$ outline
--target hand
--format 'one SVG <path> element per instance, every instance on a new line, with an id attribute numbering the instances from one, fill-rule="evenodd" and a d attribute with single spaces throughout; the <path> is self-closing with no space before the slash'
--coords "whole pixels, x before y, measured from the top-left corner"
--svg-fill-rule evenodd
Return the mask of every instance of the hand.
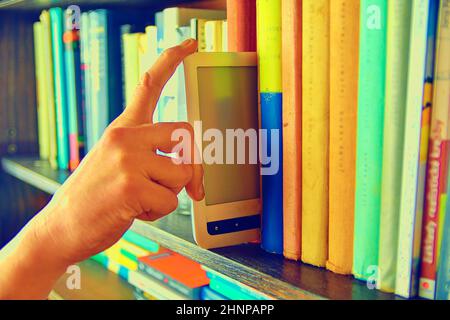
<path id="1" fill-rule="evenodd" d="M 120 239 L 136 218 L 148 221 L 154 221 L 174 211 L 178 204 L 177 194 L 185 187 L 191 198 L 198 201 L 204 197 L 202 180 L 203 174 L 201 165 L 185 164 L 175 165 L 171 159 L 157 154 L 156 150 L 170 153 L 178 142 L 170 141 L 173 130 L 181 128 L 189 130 L 193 139 L 193 129 L 188 123 L 164 123 L 152 124 L 153 114 L 163 87 L 186 56 L 194 52 L 197 46 L 194 40 L 189 40 L 178 46 L 167 50 L 147 73 L 143 77 L 132 102 L 125 110 L 106 130 L 102 138 L 55 195 L 50 203 L 35 219 L 32 226 L 38 241 L 43 241 L 69 265 L 83 260 L 108 248 Z"/>

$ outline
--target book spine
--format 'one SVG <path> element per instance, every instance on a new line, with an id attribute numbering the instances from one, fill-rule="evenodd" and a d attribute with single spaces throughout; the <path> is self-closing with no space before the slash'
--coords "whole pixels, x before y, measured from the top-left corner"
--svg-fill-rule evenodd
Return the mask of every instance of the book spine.
<path id="1" fill-rule="evenodd" d="M 85 153 L 89 152 L 93 148 L 92 123 L 92 105 L 91 82 L 91 69 L 90 34 L 90 22 L 89 14 L 86 12 L 81 14 L 80 37 L 80 51 L 81 49 L 80 58 L 82 81 L 82 106 L 84 118 L 83 124 L 84 128 L 83 127 L 85 138 Z"/>
<path id="2" fill-rule="evenodd" d="M 43 45 L 43 27 L 41 22 L 36 22 L 33 24 L 34 46 L 35 69 L 36 85 L 37 110 L 38 128 L 38 137 L 40 158 L 45 160 L 49 159 L 50 147 L 48 124 L 49 119 L 48 112 L 48 103 L 45 76 L 45 61 Z"/>
<path id="3" fill-rule="evenodd" d="M 387 0 L 361 0 L 359 72 L 357 138 L 356 171 L 355 214 L 354 245 L 353 272 L 356 278 L 364 280 L 378 271 L 378 257 L 381 181 L 384 107 L 386 51 Z"/>
<path id="4" fill-rule="evenodd" d="M 52 168 L 57 170 L 57 143 L 55 105 L 54 76 L 52 51 L 51 26 L 49 12 L 44 10 L 39 17 L 42 24 L 43 32 L 42 37 L 43 45 L 44 63 L 45 69 L 43 73 L 45 81 L 46 95 L 48 110 L 48 118 L 49 142 L 49 161 Z"/>
<path id="5" fill-rule="evenodd" d="M 325 266 L 328 254 L 328 194 L 329 116 L 329 24 L 330 2 L 326 0 L 303 0 L 303 56 L 302 79 L 303 83 L 302 104 L 302 184 L 302 261 L 315 266 Z"/>
<path id="6" fill-rule="evenodd" d="M 65 47 L 66 79 L 66 86 L 68 102 L 69 128 L 69 134 L 70 158 L 69 167 L 72 171 L 76 169 L 80 162 L 80 150 L 78 134 L 78 125 L 82 126 L 82 123 L 78 123 L 78 104 L 79 102 L 77 92 L 79 88 L 77 88 L 78 82 L 76 78 L 77 74 L 76 70 L 79 69 L 79 64 L 77 65 L 79 61 L 79 30 L 66 30 L 63 36 Z"/>
<path id="7" fill-rule="evenodd" d="M 417 287 L 417 265 L 414 258 L 414 245 L 421 238 L 414 230 L 420 230 L 422 218 L 417 216 L 416 203 L 417 189 L 419 174 L 420 140 L 423 94 L 427 48 L 427 36 L 430 0 L 413 0 L 412 5 L 412 10 L 408 72 L 406 106 L 404 122 L 404 134 L 400 202 L 400 213 L 398 229 L 397 270 L 396 274 L 395 291 L 398 295 L 409 298 L 416 295 Z"/>
<path id="8" fill-rule="evenodd" d="M 166 275 L 146 264 L 140 261 L 139 261 L 138 265 L 138 269 L 142 272 L 164 284 L 183 295 L 184 295 L 191 299 L 198 300 L 200 297 L 200 291 L 197 287 L 193 289 L 188 287 L 176 280 Z"/>
<path id="9" fill-rule="evenodd" d="M 52 45 L 53 55 L 54 77 L 55 99 L 56 117 L 57 139 L 57 144 L 58 152 L 57 156 L 58 168 L 64 170 L 68 170 L 69 160 L 69 150 L 68 127 L 67 93 L 66 90 L 66 73 L 64 63 L 63 29 L 63 13 L 61 8 L 53 8 L 49 10 L 51 18 L 52 34 Z"/>
<path id="10" fill-rule="evenodd" d="M 135 88 L 136 88 L 139 82 L 139 64 L 138 41 L 140 34 L 138 33 L 131 34 L 123 34 L 124 50 L 124 67 L 125 89 L 125 104 L 128 105 L 131 101 L 133 97 Z"/>
<path id="11" fill-rule="evenodd" d="M 421 270 L 419 288 L 419 295 L 424 298 L 434 299 L 436 291 L 436 274 L 439 257 L 440 240 L 442 236 L 443 218 L 445 211 L 445 205 L 444 201 L 447 190 L 447 183 L 446 179 L 448 168 L 447 158 L 450 145 L 450 139 L 448 131 L 450 91 L 450 59 L 448 59 L 450 52 L 450 0 L 440 0 L 436 56 L 435 81 L 433 97 L 433 107 L 430 136 L 430 141 L 425 199 L 424 220 L 422 239 L 422 251 Z"/>
<path id="12" fill-rule="evenodd" d="M 222 21 L 214 20 L 210 21 L 205 22 L 205 33 L 206 47 L 205 51 L 208 52 L 222 52 Z"/>
<path id="13" fill-rule="evenodd" d="M 225 19 L 223 22 L 222 20 L 222 38 L 221 36 L 222 41 L 221 42 L 222 52 L 229 52 L 228 43 L 228 23 Z"/>
<path id="14" fill-rule="evenodd" d="M 388 292 L 394 292 L 395 287 L 398 240 L 401 182 L 403 145 L 404 137 L 406 100 L 407 91 L 409 48 L 412 0 L 389 0 L 388 4 L 386 66 L 386 82 L 384 112 L 384 126 L 383 139 L 382 162 L 386 165 L 382 165 L 379 249 L 379 285 L 382 290 Z"/>
<path id="15" fill-rule="evenodd" d="M 206 20 L 202 19 L 192 19 L 191 22 L 191 37 L 197 40 L 198 44 L 198 52 L 206 52 L 206 39 L 205 28 Z"/>
<path id="16" fill-rule="evenodd" d="M 124 41 L 125 35 L 127 35 L 131 33 L 132 29 L 133 29 L 131 25 L 127 24 L 125 25 L 120 26 L 120 50 L 121 60 L 122 84 L 121 82 L 122 88 L 123 105 L 125 109 L 127 104 L 126 79 L 126 74 L 125 65 L 126 61 L 125 52 L 126 49 Z"/>
<path id="17" fill-rule="evenodd" d="M 352 274 L 353 251 L 354 206 L 355 188 L 356 134 L 358 87 L 358 64 L 359 54 L 358 50 L 359 36 L 360 0 L 332 0 L 330 4 L 330 147 L 329 170 L 329 236 L 327 269 L 340 274 Z"/>
<path id="18" fill-rule="evenodd" d="M 123 239 L 135 245 L 151 252 L 158 252 L 160 248 L 160 246 L 156 243 L 147 238 L 144 237 L 136 233 L 131 231 L 127 231 L 123 236 Z"/>
<path id="19" fill-rule="evenodd" d="M 262 177 L 262 202 L 263 206 L 262 221 L 262 246 L 266 251 L 279 254 L 283 254 L 283 181 L 282 158 L 282 95 L 281 32 L 281 0 L 257 0 L 257 17 L 258 53 L 260 84 L 260 98 L 261 108 L 260 112 L 262 129 L 267 131 L 266 145 L 262 146 L 263 157 L 269 153 L 273 155 L 277 149 L 279 154 L 278 169 L 273 162 L 268 165 L 263 165 L 262 170 L 266 171 Z"/>
<path id="20" fill-rule="evenodd" d="M 450 198 L 447 194 L 446 201 L 446 209 L 445 222 L 443 221 L 444 226 L 442 230 L 443 234 L 442 242 L 440 250 L 440 254 L 441 260 L 439 264 L 437 277 L 436 300 L 450 300 Z M 448 187 L 450 184 L 450 174 L 448 174 L 447 183 Z M 450 162 L 448 165 L 450 166 Z"/>
<path id="21" fill-rule="evenodd" d="M 284 256 L 289 259 L 298 260 L 301 258 L 301 213 L 302 209 L 301 194 L 302 183 L 301 171 L 302 155 L 301 151 L 302 129 L 302 93 L 302 41 L 300 41 L 302 36 L 302 7 L 301 2 L 294 0 L 282 1 L 282 45 L 283 99 L 283 171 L 292 173 L 283 176 L 283 204 Z"/>
<path id="22" fill-rule="evenodd" d="M 227 0 L 227 10 L 228 32 L 228 50 L 231 52 L 252 52 L 256 51 L 256 0 Z"/>

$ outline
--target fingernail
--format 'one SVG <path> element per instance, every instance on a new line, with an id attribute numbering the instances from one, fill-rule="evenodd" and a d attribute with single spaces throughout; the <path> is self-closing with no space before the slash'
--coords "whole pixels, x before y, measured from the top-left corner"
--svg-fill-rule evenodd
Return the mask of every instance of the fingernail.
<path id="1" fill-rule="evenodd" d="M 181 45 L 181 46 L 186 47 L 188 47 L 192 45 L 195 40 L 193 39 L 188 39 L 184 41 L 183 41 Z"/>

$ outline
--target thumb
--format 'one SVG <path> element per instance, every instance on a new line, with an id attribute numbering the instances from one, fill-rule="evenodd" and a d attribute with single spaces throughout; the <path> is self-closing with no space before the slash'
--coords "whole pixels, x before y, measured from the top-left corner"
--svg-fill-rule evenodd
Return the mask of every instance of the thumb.
<path id="1" fill-rule="evenodd" d="M 162 91 L 166 83 L 172 76 L 181 62 L 189 55 L 195 52 L 197 48 L 197 40 L 189 39 L 179 45 L 165 50 L 155 63 L 144 75 L 135 91 L 132 102 L 128 105 L 120 117 L 120 122 L 124 121 L 126 125 L 133 125 L 133 126 L 152 123 L 153 118 L 153 114 Z"/>

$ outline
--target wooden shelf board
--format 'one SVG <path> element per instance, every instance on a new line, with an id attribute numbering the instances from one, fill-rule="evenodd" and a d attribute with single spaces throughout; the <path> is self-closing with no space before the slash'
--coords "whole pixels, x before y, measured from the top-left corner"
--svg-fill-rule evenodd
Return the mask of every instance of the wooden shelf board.
<path id="1" fill-rule="evenodd" d="M 152 223 L 137 221 L 131 226 L 132 230 L 170 249 L 188 257 L 224 275 L 251 287 L 272 298 L 281 299 L 353 299 L 360 300 L 383 299 L 397 299 L 394 295 L 368 289 L 365 283 L 356 280 L 349 276 L 338 275 L 323 269 L 317 268 L 297 262 L 288 260 L 278 255 L 270 254 L 264 251 L 256 244 L 249 244 L 213 250 L 206 250 L 199 247 L 195 244 L 192 232 L 192 225 L 190 217 L 174 213 L 156 222 Z M 3 158 L 2 162 L 3 168 L 6 172 L 25 182 L 50 193 L 54 193 L 59 185 L 68 177 L 69 173 L 64 171 L 52 170 L 47 162 L 31 158 Z"/>

